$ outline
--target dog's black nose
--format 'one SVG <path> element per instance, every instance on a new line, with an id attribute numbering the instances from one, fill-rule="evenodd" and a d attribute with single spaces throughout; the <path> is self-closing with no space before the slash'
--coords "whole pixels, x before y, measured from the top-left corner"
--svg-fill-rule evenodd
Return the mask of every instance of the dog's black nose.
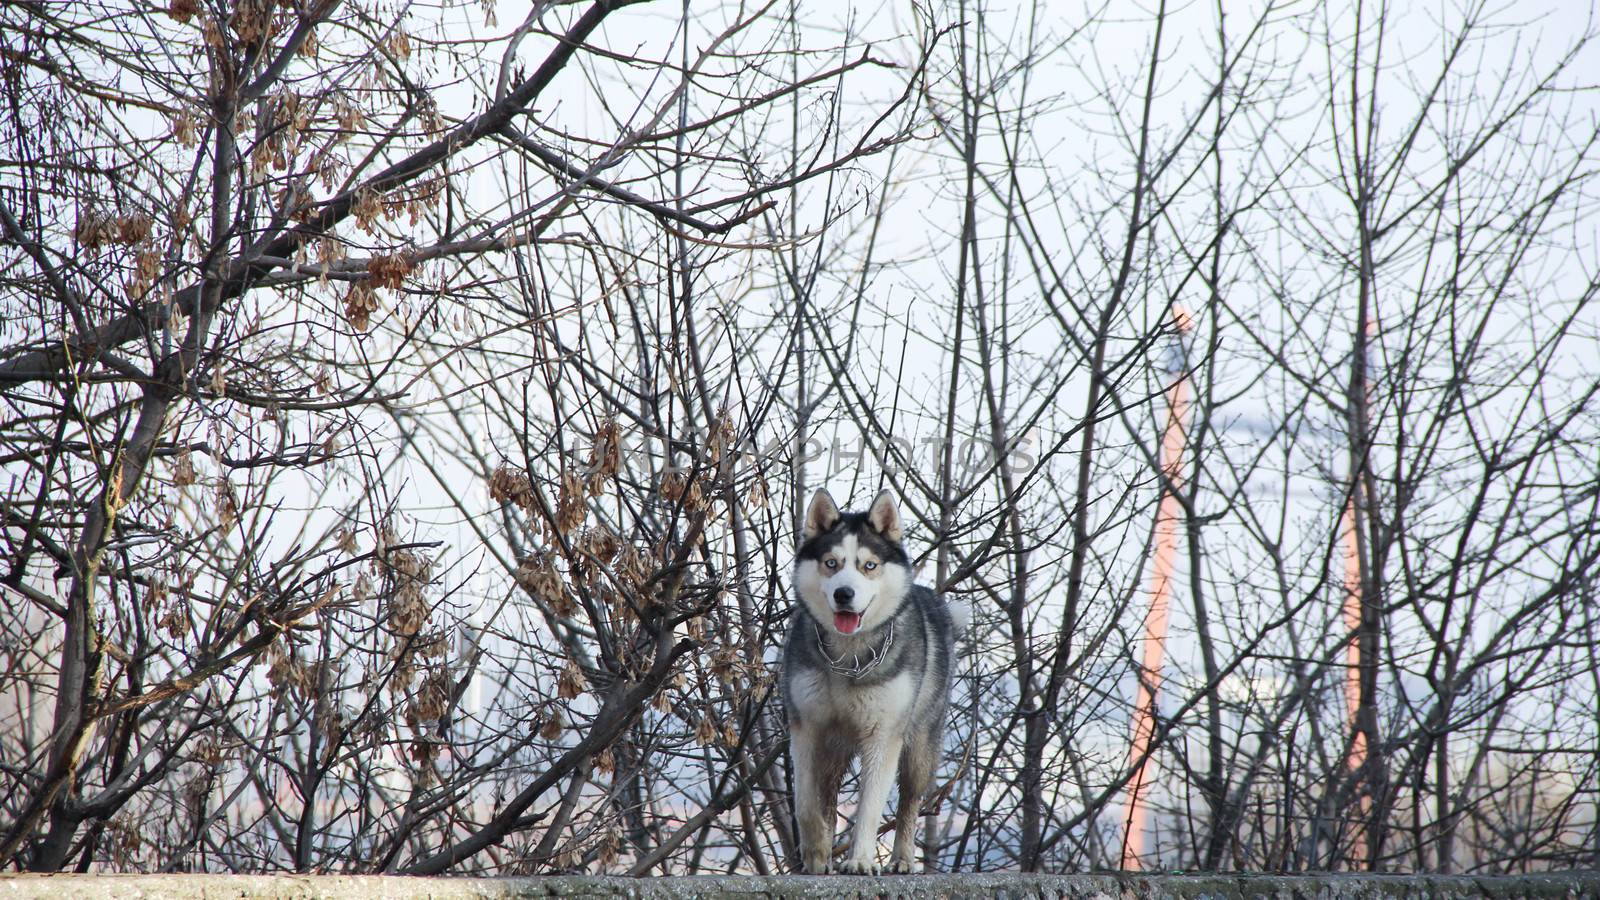
<path id="1" fill-rule="evenodd" d="M 833 596 L 836 603 L 846 607 L 850 606 L 854 596 L 854 589 L 847 587 L 840 587 L 835 589 Z"/>

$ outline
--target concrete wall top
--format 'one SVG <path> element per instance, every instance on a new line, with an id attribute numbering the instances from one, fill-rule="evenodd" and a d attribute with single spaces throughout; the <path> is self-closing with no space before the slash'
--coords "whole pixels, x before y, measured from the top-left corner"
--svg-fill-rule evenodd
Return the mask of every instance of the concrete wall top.
<path id="1" fill-rule="evenodd" d="M 861 877 L 756 876 L 627 878 L 610 876 L 564 876 L 517 878 L 411 878 L 372 876 L 219 875 L 0 875 L 0 898 L 61 898 L 67 900 L 170 897 L 179 900 L 215 900 L 219 898 L 327 898 L 331 900 L 372 900 L 376 898 L 439 898 L 443 900 L 500 900 L 504 898 L 636 898 L 640 900 L 764 900 L 782 898 L 883 898 L 897 900 L 976 897 L 1067 900 L 1409 900 L 1416 898 L 1600 898 L 1600 872 L 1571 872 L 1524 876 L 1232 875 L 1029 875 L 1000 873 Z"/>

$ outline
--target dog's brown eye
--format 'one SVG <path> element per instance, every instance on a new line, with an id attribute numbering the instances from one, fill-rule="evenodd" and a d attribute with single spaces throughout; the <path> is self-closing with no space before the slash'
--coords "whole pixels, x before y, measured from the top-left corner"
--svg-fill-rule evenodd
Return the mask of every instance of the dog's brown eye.
<path id="1" fill-rule="evenodd" d="M 828 559 L 825 563 L 826 567 L 831 570 L 837 568 L 838 564 L 837 560 L 833 559 Z"/>
<path id="2" fill-rule="evenodd" d="M 865 571 L 872 571 L 878 567 L 878 563 L 869 561 L 865 563 L 863 567 Z"/>

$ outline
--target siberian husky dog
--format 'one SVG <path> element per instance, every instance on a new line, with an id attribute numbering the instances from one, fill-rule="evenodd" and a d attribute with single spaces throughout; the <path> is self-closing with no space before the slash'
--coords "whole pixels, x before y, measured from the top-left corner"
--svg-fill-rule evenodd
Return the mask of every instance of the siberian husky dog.
<path id="1" fill-rule="evenodd" d="M 799 607 L 791 617 L 782 657 L 781 691 L 787 715 L 795 777 L 795 812 L 804 872 L 821 874 L 830 870 L 841 781 L 852 758 L 860 758 L 860 789 L 850 854 L 840 867 L 842 873 L 879 873 L 877 833 L 892 782 L 898 782 L 895 838 L 888 871 L 902 873 L 914 871 L 917 812 L 941 755 L 941 736 L 950 693 L 957 622 L 944 602 L 927 587 L 912 584 L 914 574 L 902 543 L 903 525 L 892 494 L 880 492 L 866 512 L 842 512 L 824 489 L 812 496 L 792 573 Z"/>

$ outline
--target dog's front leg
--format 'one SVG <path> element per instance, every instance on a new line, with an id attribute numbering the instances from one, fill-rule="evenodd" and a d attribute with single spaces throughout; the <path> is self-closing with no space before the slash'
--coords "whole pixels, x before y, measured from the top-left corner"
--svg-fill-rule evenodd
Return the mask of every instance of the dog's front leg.
<path id="1" fill-rule="evenodd" d="M 790 750 L 795 770 L 795 812 L 803 869 L 807 874 L 826 874 L 831 860 L 835 811 L 834 803 L 825 796 L 827 778 L 822 769 L 820 737 L 815 728 L 791 725 Z"/>
<path id="2" fill-rule="evenodd" d="M 842 872 L 854 874 L 875 874 L 882 871 L 877 861 L 878 842 L 877 831 L 886 803 L 890 787 L 895 779 L 903 739 L 896 730 L 893 734 L 875 734 L 867 741 L 861 756 L 861 786 L 853 833 L 851 855 L 840 868 Z"/>
<path id="3" fill-rule="evenodd" d="M 910 873 L 917 870 L 915 837 L 921 800 L 931 783 L 934 769 L 937 763 L 936 743 L 922 734 L 910 742 L 900 759 L 898 778 L 899 799 L 896 814 L 896 832 L 888 871 L 895 873 Z"/>

